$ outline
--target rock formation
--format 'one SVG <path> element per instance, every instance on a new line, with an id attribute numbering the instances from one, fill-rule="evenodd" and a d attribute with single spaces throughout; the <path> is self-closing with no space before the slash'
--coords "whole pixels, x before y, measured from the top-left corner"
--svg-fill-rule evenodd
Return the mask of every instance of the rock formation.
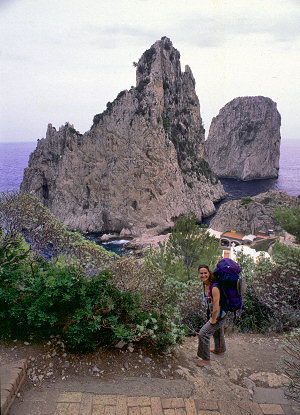
<path id="1" fill-rule="evenodd" d="M 271 229 L 275 231 L 281 230 L 281 226 L 272 215 L 277 206 L 296 207 L 300 207 L 300 201 L 297 197 L 288 195 L 287 193 L 273 190 L 270 190 L 253 197 L 245 197 L 239 200 L 232 200 L 221 205 L 216 214 L 211 220 L 209 225 L 212 229 L 223 232 L 233 229 L 235 231 L 247 234 L 254 234 L 260 231 L 266 232 Z"/>
<path id="2" fill-rule="evenodd" d="M 199 222 L 203 216 L 211 215 L 215 210 L 213 202 L 225 197 L 224 189 L 203 158 L 204 150 L 204 130 L 200 113 L 199 101 L 195 92 L 195 81 L 189 66 L 182 74 L 180 64 L 180 55 L 168 38 L 164 37 L 145 52 L 136 65 L 136 87 L 120 92 L 115 100 L 107 105 L 107 109 L 94 117 L 91 129 L 83 135 L 79 133 L 68 123 L 57 131 L 50 123 L 45 138 L 39 140 L 36 150 L 30 156 L 29 167 L 25 169 L 21 190 L 35 195 L 61 220 L 72 229 L 84 232 L 118 232 L 129 235 L 139 235 L 143 233 L 156 234 L 172 226 L 179 214 L 194 211 Z"/>
<path id="3" fill-rule="evenodd" d="M 225 178 L 233 178 L 243 180 L 274 178 L 278 176 L 280 149 L 280 132 L 281 118 L 276 105 L 271 99 L 260 96 L 254 97 L 243 97 L 237 98 L 226 104 L 220 111 L 217 117 L 212 120 L 207 141 L 205 143 L 205 149 L 210 167 L 218 177 Z"/>

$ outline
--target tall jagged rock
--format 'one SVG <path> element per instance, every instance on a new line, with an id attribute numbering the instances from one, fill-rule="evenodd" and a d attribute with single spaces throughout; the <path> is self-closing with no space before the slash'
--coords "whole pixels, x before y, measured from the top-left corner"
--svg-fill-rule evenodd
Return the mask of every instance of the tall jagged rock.
<path id="1" fill-rule="evenodd" d="M 29 167 L 25 169 L 21 190 L 38 196 L 49 209 L 72 229 L 87 232 L 113 231 L 136 235 L 144 233 L 156 234 L 173 225 L 179 214 L 194 211 L 198 220 L 215 212 L 214 202 L 225 196 L 224 189 L 203 158 L 204 148 L 204 130 L 201 119 L 199 101 L 195 92 L 195 81 L 189 66 L 182 74 L 180 64 L 180 55 L 168 38 L 164 37 L 145 52 L 136 65 L 137 85 L 129 90 L 122 91 L 112 103 L 108 103 L 106 111 L 95 116 L 90 130 L 81 136 L 69 123 L 57 130 L 50 123 L 45 138 L 39 140 L 36 150 L 30 156 Z"/>
<path id="2" fill-rule="evenodd" d="M 233 178 L 243 180 L 274 178 L 278 176 L 280 149 L 280 132 L 281 118 L 276 103 L 269 98 L 259 96 L 254 97 L 240 97 L 233 100 L 226 104 L 220 111 L 217 117 L 213 118 L 210 128 L 208 138 L 205 144 L 205 150 L 210 167 L 218 177 L 225 178 Z"/>

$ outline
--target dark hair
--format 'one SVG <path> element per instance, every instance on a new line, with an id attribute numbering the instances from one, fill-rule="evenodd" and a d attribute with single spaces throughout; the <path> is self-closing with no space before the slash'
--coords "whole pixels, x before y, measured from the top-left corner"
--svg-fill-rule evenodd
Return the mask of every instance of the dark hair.
<path id="1" fill-rule="evenodd" d="M 204 268 L 208 270 L 209 274 L 209 279 L 210 283 L 214 282 L 216 279 L 215 275 L 213 273 L 209 268 L 209 266 L 205 264 L 200 264 L 198 267 L 198 273 L 202 267 L 203 268 Z"/>

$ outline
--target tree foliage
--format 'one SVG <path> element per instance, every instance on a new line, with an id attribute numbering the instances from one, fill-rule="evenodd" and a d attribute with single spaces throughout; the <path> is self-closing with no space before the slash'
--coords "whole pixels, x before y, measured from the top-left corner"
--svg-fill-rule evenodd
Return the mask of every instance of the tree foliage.
<path id="1" fill-rule="evenodd" d="M 191 213 L 187 215 L 180 215 L 169 237 L 167 243 L 159 243 L 157 247 L 151 249 L 148 253 L 148 259 L 157 266 L 167 275 L 179 280 L 187 281 L 198 276 L 197 270 L 199 263 L 204 263 L 214 267 L 221 252 L 218 247 L 218 242 L 214 236 L 211 236 L 205 227 L 200 227 L 197 223 L 195 213 Z"/>
<path id="2" fill-rule="evenodd" d="M 277 207 L 274 212 L 274 216 L 277 221 L 281 223 L 283 229 L 290 233 L 296 237 L 296 243 L 300 244 L 300 209 L 296 207 L 291 208 L 283 207 Z"/>

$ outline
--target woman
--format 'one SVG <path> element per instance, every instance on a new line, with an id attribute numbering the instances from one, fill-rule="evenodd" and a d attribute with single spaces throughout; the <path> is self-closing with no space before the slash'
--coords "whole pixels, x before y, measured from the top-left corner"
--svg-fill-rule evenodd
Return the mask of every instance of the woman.
<path id="1" fill-rule="evenodd" d="M 209 321 L 202 327 L 199 333 L 198 356 L 203 359 L 197 362 L 197 366 L 202 367 L 210 364 L 210 352 L 217 354 L 223 354 L 226 349 L 224 335 L 224 322 L 226 313 L 222 309 L 220 306 L 220 292 L 214 276 L 207 265 L 202 264 L 198 266 L 199 277 L 203 284 L 203 296 L 207 305 Z M 212 335 L 214 339 L 214 348 L 210 350 L 210 338 Z"/>

